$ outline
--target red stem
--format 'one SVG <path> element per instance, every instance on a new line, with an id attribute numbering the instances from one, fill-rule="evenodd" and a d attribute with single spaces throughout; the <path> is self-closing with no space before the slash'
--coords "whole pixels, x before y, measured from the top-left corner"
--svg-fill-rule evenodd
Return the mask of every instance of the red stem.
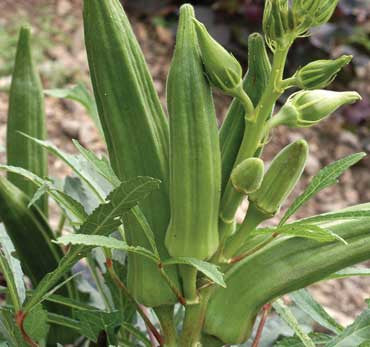
<path id="1" fill-rule="evenodd" d="M 256 334 L 252 347 L 258 347 L 261 338 L 265 323 L 267 319 L 269 313 L 271 309 L 271 304 L 268 304 L 264 305 L 262 310 L 263 310 L 261 318 Z"/>
<path id="2" fill-rule="evenodd" d="M 18 311 L 15 316 L 16 323 L 20 330 L 24 341 L 32 347 L 38 347 L 39 345 L 35 342 L 32 339 L 27 333 L 24 328 L 24 321 L 26 317 L 26 313 L 25 313 L 22 311 Z"/>

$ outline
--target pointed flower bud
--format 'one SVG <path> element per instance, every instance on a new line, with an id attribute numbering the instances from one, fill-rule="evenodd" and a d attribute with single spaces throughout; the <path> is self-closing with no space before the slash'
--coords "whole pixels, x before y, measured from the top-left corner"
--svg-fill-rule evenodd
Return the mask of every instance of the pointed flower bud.
<path id="1" fill-rule="evenodd" d="M 339 1 L 340 0 L 294 0 L 292 8 L 297 24 L 297 29 L 300 35 L 302 35 L 308 31 L 311 27 L 315 27 L 323 24 L 327 22 L 331 17 Z"/>
<path id="2" fill-rule="evenodd" d="M 239 98 L 241 102 L 245 105 L 246 110 L 250 113 L 253 111 L 253 105 L 248 96 L 243 89 L 242 84 L 242 68 L 237 59 L 216 41 L 210 35 L 204 25 L 200 22 L 194 19 L 202 61 L 208 78 L 211 84 L 225 93 L 232 96 Z"/>
<path id="3" fill-rule="evenodd" d="M 273 160 L 263 179 L 261 186 L 255 193 L 249 195 L 249 200 L 253 206 L 255 208 L 266 216 L 273 216 L 279 211 L 280 207 L 297 183 L 304 169 L 308 154 L 308 145 L 306 141 L 301 139 L 285 147 Z"/>
<path id="4" fill-rule="evenodd" d="M 316 124 L 334 112 L 340 107 L 347 104 L 351 104 L 361 99 L 361 96 L 356 92 L 339 92 L 324 90 L 315 90 L 311 91 L 301 91 L 294 94 L 289 98 L 287 102 L 275 116 L 271 118 L 268 124 L 269 128 L 275 127 L 279 125 L 285 125 L 291 127 L 308 127 Z"/>
<path id="5" fill-rule="evenodd" d="M 348 55 L 344 55 L 338 59 L 332 60 L 319 60 L 308 64 L 299 70 L 295 76 L 297 85 L 299 88 L 308 90 L 315 89 L 324 88 L 330 84 L 335 78 L 337 73 L 346 65 L 352 60 L 352 56 Z"/>

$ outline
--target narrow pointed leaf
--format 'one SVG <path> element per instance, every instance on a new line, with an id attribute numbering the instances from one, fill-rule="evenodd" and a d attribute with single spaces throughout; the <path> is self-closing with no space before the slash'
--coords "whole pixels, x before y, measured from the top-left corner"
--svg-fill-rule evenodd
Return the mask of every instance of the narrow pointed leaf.
<path id="1" fill-rule="evenodd" d="M 320 170 L 316 176 L 312 180 L 308 186 L 300 196 L 299 195 L 286 212 L 278 225 L 283 225 L 302 205 L 316 194 L 323 189 L 332 185 L 336 183 L 338 178 L 344 171 L 350 167 L 355 164 L 365 156 L 365 153 L 356 153 L 341 159 L 331 164 Z"/>
<path id="2" fill-rule="evenodd" d="M 301 289 L 301 290 L 294 292 L 289 295 L 297 306 L 306 313 L 316 322 L 322 326 L 332 331 L 337 334 L 341 333 L 344 328 L 331 317 L 325 310 L 310 294 L 306 289 Z"/>

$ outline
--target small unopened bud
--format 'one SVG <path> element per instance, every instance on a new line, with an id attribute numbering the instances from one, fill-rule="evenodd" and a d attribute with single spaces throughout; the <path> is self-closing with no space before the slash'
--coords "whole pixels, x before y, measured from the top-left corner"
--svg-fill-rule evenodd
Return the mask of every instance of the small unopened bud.
<path id="1" fill-rule="evenodd" d="M 308 90 L 324 88 L 330 84 L 335 78 L 337 73 L 346 65 L 351 61 L 352 57 L 348 55 L 344 55 L 338 59 L 332 60 L 319 60 L 308 64 L 300 69 L 295 76 L 297 85 L 299 88 Z"/>
<path id="2" fill-rule="evenodd" d="M 297 183 L 303 171 L 308 155 L 308 146 L 305 140 L 298 140 L 284 148 L 273 160 L 263 179 L 261 186 L 255 193 L 249 195 L 249 200 L 253 206 L 266 216 L 273 216 L 279 211 L 280 207 Z"/>
<path id="3" fill-rule="evenodd" d="M 294 0 L 292 8 L 297 24 L 297 29 L 299 32 L 299 34 L 303 34 L 308 31 L 311 27 L 315 27 L 323 24 L 329 21 L 339 1 L 340 0 Z"/>
<path id="4" fill-rule="evenodd" d="M 202 61 L 208 78 L 211 84 L 225 93 L 232 96 L 239 98 L 241 102 L 245 105 L 246 111 L 250 114 L 253 110 L 253 105 L 248 96 L 243 89 L 242 82 L 242 68 L 238 60 L 216 41 L 211 36 L 203 24 L 194 19 Z"/>
<path id="5" fill-rule="evenodd" d="M 234 187 L 237 191 L 246 195 L 255 191 L 260 187 L 263 178 L 264 170 L 264 164 L 262 160 L 258 158 L 248 158 L 243 161 L 233 169 L 231 176 L 231 181 Z"/>
<path id="6" fill-rule="evenodd" d="M 249 194 L 259 189 L 263 178 L 264 170 L 264 164 L 262 160 L 258 158 L 248 158 L 243 161 L 233 169 L 230 179 L 231 179 L 232 186 L 228 185 L 223 195 L 220 208 L 220 217 L 224 222 L 229 223 L 233 222 L 235 214 L 244 197 Z"/>
<path id="7" fill-rule="evenodd" d="M 269 128 L 275 127 L 279 125 L 285 125 L 291 127 L 308 127 L 316 124 L 330 115 L 340 107 L 347 104 L 351 104 L 361 99 L 361 96 L 356 92 L 339 92 L 324 90 L 314 90 L 312 91 L 301 91 L 292 95 L 281 109 L 268 123 Z"/>

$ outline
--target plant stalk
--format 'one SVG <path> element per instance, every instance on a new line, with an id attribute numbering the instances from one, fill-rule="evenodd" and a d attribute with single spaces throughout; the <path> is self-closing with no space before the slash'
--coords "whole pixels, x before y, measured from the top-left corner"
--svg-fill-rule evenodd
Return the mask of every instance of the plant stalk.
<path id="1" fill-rule="evenodd" d="M 176 327 L 174 321 L 173 311 L 174 307 L 169 305 L 165 305 L 154 308 L 154 310 L 160 323 L 162 335 L 164 339 L 164 347 L 177 347 L 177 336 Z"/>

